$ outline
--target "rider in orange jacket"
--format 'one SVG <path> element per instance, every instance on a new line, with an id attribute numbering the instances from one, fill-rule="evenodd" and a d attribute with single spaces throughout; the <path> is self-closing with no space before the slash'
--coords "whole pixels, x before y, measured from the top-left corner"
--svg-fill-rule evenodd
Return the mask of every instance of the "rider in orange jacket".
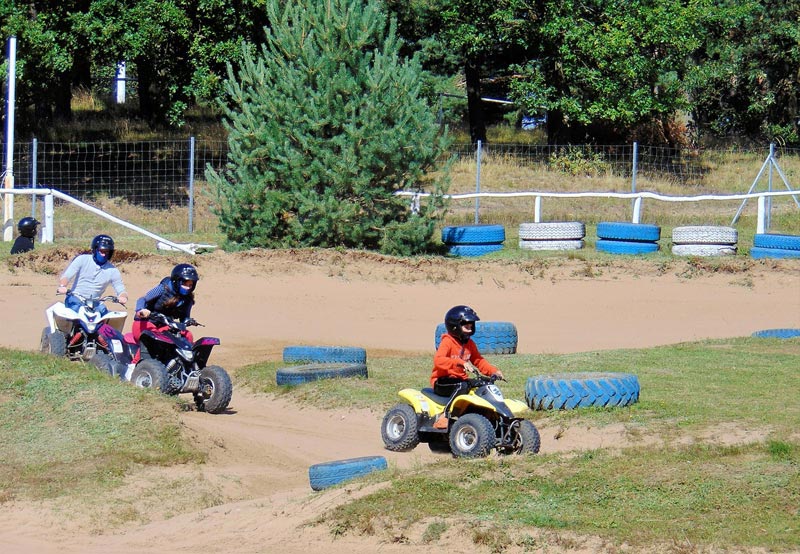
<path id="1" fill-rule="evenodd" d="M 488 376 L 495 375 L 503 379 L 503 373 L 483 357 L 471 337 L 475 332 L 476 323 L 480 319 L 474 310 L 468 306 L 460 305 L 450 309 L 445 316 L 445 326 L 448 332 L 443 335 L 439 346 L 434 356 L 434 365 L 430 380 L 435 393 L 443 396 L 454 397 L 469 390 L 467 381 L 469 377 L 464 366 L 471 363 L 476 366 L 480 372 Z"/>

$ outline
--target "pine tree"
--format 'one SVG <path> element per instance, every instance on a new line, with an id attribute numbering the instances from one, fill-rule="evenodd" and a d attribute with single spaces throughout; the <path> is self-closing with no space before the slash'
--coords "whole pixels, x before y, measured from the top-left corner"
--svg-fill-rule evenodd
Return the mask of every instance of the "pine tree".
<path id="1" fill-rule="evenodd" d="M 208 180 L 218 191 L 217 215 L 230 246 L 235 248 L 304 246 L 362 248 L 403 256 L 431 251 L 434 228 L 443 215 L 447 170 L 435 173 L 450 140 L 436 125 L 434 111 L 421 94 L 423 72 L 417 59 L 401 60 L 394 19 L 390 21 L 374 0 L 268 0 L 266 8 L 270 25 L 265 31 L 268 39 L 258 52 L 245 47 L 242 64 L 236 73 L 229 66 L 225 92 L 224 119 L 229 135 L 229 164 L 222 173 L 207 169 Z M 396 190 L 423 189 L 432 193 L 415 213 L 410 210 L 410 198 L 393 195 Z"/>

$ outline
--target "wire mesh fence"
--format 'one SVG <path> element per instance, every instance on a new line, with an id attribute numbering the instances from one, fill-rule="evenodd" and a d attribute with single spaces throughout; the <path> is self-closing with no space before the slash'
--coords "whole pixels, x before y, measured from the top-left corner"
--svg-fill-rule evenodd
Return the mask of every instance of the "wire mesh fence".
<path id="1" fill-rule="evenodd" d="M 800 149 L 783 148 L 696 150 L 628 144 L 616 145 L 542 145 L 493 143 L 479 148 L 466 143 L 453 145 L 450 152 L 455 162 L 452 167 L 450 192 L 563 191 L 595 191 L 618 192 L 647 191 L 675 195 L 744 193 L 756 186 L 755 180 L 769 155 L 782 170 L 783 175 L 774 175 L 770 164 L 769 184 L 759 184 L 758 189 L 785 190 L 783 179 L 796 182 L 800 173 Z M 34 141 L 16 144 L 14 150 L 14 181 L 17 188 L 54 188 L 157 233 L 171 235 L 216 232 L 216 219 L 213 213 L 213 197 L 205 180 L 206 167 L 222 168 L 227 161 L 228 147 L 225 141 L 196 140 L 190 137 L 185 140 L 160 141 L 59 143 Z M 80 213 L 72 213 L 70 206 L 58 206 L 54 235 L 59 238 L 85 237 L 104 225 Z M 531 206 L 484 199 L 480 205 L 482 221 L 498 221 L 502 217 L 525 218 L 524 213 L 509 216 L 515 209 L 529 212 Z M 19 198 L 16 214 L 36 214 L 38 208 L 29 198 Z M 452 217 L 464 219 L 474 210 L 473 202 L 453 205 Z M 581 208 L 565 201 L 558 217 L 568 217 Z"/>

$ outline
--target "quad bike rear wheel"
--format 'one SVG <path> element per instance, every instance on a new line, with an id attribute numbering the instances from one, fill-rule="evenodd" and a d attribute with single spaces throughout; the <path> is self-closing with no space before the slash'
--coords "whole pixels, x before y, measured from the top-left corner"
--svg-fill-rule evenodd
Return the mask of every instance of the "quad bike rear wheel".
<path id="1" fill-rule="evenodd" d="M 200 372 L 200 376 L 199 391 L 194 394 L 195 403 L 198 410 L 213 414 L 217 414 L 223 412 L 229 404 L 232 397 L 232 383 L 228 374 L 222 367 L 212 365 L 204 367 Z"/>
<path id="2" fill-rule="evenodd" d="M 479 414 L 469 413 L 458 418 L 452 426 L 450 433 L 450 446 L 454 457 L 469 458 L 487 457 L 496 444 L 496 438 L 493 426 L 487 418 Z"/>
<path id="3" fill-rule="evenodd" d="M 398 404 L 389 410 L 384 417 L 381 426 L 381 434 L 386 448 L 391 451 L 400 452 L 411 450 L 417 446 L 420 441 L 418 431 L 418 426 L 417 415 L 413 408 L 407 404 Z"/>
<path id="4" fill-rule="evenodd" d="M 131 374 L 131 383 L 140 388 L 152 388 L 157 390 L 162 393 L 167 394 L 168 379 L 165 367 L 162 363 L 154 359 L 146 359 L 139 362 Z"/>

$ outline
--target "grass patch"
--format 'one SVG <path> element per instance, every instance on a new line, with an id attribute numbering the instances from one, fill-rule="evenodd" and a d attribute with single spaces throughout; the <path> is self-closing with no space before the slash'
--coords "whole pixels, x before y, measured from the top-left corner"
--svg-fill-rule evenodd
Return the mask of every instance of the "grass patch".
<path id="1" fill-rule="evenodd" d="M 422 540 L 433 545 L 453 524 L 441 514 L 476 523 L 469 535 L 471 541 L 499 551 L 522 540 L 517 534 L 533 527 L 556 533 L 565 532 L 595 535 L 616 544 L 626 542 L 637 547 L 674 541 L 695 546 L 686 551 L 702 551 L 703 545 L 791 550 L 800 547 L 800 449 L 797 368 L 800 364 L 800 340 L 737 338 L 678 344 L 654 348 L 614 350 L 561 355 L 486 356 L 503 370 L 509 382 L 501 384 L 507 397 L 523 399 L 526 379 L 535 374 L 576 371 L 611 371 L 637 374 L 641 387 L 641 401 L 624 409 L 589 409 L 529 414 L 538 427 L 554 434 L 568 427 L 595 429 L 598 434 L 610 426 L 624 425 L 627 437 L 614 448 L 557 454 L 545 452 L 533 457 L 495 457 L 473 461 L 444 459 L 435 465 L 393 476 L 388 487 L 320 515 L 335 533 L 376 534 L 382 530 L 399 537 L 410 525 L 423 524 Z M 369 379 L 325 380 L 292 388 L 275 386 L 275 373 L 282 364 L 274 361 L 238 369 L 236 379 L 255 389 L 321 407 L 346 406 L 383 411 L 400 401 L 396 393 L 400 388 L 427 386 L 431 356 L 375 359 L 369 361 Z"/>
<path id="2" fill-rule="evenodd" d="M 102 374 L 92 366 L 41 355 L 0 349 L 0 450 L 0 500 L 5 501 L 18 497 L 49 498 L 113 486 L 133 467 L 143 465 L 168 465 L 204 460 L 203 454 L 193 449 L 182 437 L 174 400 L 142 389 L 126 386 Z"/>

